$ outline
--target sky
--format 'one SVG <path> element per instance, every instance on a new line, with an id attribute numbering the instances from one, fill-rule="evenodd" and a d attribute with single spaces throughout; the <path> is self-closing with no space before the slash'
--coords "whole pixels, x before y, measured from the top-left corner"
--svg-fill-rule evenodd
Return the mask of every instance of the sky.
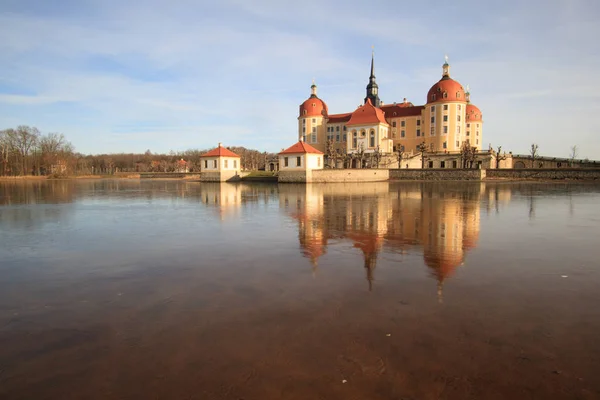
<path id="1" fill-rule="evenodd" d="M 150 0 L 133 2 L 108 0 L 0 0 L 0 130 L 21 125 L 35 126 L 43 133 L 62 132 L 79 152 L 89 154 L 151 151 L 155 153 L 213 148 L 220 143 L 277 152 L 297 141 L 298 106 L 309 96 L 313 78 L 318 86 L 318 94 L 328 105 L 330 113 L 352 112 L 364 100 L 373 46 L 375 50 L 375 71 L 381 100 L 388 104 L 406 99 L 416 105 L 425 104 L 428 89 L 440 79 L 445 55 L 449 57 L 451 77 L 470 87 L 472 103 L 481 108 L 484 117 L 483 144 L 526 155 L 532 143 L 537 143 L 541 155 L 568 157 L 571 146 L 578 145 L 579 158 L 600 159 L 600 87 L 598 69 L 600 65 L 600 2 L 596 0 L 418 1 L 346 1 L 224 0 Z"/>

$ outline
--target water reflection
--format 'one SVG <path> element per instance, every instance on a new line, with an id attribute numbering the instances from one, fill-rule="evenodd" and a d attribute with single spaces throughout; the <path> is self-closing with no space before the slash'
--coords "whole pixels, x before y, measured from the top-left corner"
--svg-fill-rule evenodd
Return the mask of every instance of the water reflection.
<path id="1" fill-rule="evenodd" d="M 410 251 L 422 253 L 425 264 L 431 269 L 431 275 L 438 281 L 440 299 L 443 283 L 464 260 L 468 251 L 476 246 L 479 234 L 481 198 L 485 191 L 485 185 L 480 183 L 463 185 L 415 183 L 390 186 L 387 182 L 380 183 L 294 186 L 280 186 L 280 206 L 298 222 L 300 247 L 303 255 L 310 260 L 315 271 L 319 258 L 327 252 L 328 240 L 335 239 L 349 240 L 353 247 L 361 250 L 369 289 L 373 289 L 378 256 L 382 249 L 403 253 Z M 509 189 L 495 191 L 493 198 L 510 198 Z"/>

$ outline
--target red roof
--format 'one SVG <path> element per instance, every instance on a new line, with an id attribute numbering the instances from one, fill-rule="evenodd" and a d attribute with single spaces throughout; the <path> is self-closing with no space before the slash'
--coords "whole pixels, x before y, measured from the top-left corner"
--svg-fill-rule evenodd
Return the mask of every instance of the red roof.
<path id="1" fill-rule="evenodd" d="M 337 123 L 348 122 L 352 114 L 353 113 L 344 113 L 342 114 L 336 114 L 330 115 L 329 114 L 327 123 Z"/>
<path id="2" fill-rule="evenodd" d="M 226 148 L 221 146 L 218 147 L 206 153 L 201 155 L 200 157 L 235 157 L 240 158 L 240 156 Z"/>
<path id="3" fill-rule="evenodd" d="M 308 144 L 302 141 L 300 141 L 295 144 L 287 149 L 279 153 L 280 154 L 297 154 L 302 153 L 323 154 L 325 154 Z"/>
<path id="4" fill-rule="evenodd" d="M 370 99 L 367 99 L 367 102 L 352 113 L 351 117 L 347 125 L 358 125 L 377 124 L 382 123 L 387 124 L 384 116 L 384 112 L 379 108 L 372 105 Z"/>
<path id="5" fill-rule="evenodd" d="M 427 103 L 442 102 L 466 101 L 465 93 L 461 84 L 447 76 L 446 76 L 432 86 L 427 95 Z"/>
<path id="6" fill-rule="evenodd" d="M 393 105 L 387 105 L 381 106 L 381 110 L 385 112 L 385 118 L 389 119 L 394 118 L 412 116 L 420 116 L 421 112 L 424 108 L 424 106 L 407 106 L 403 103 L 399 104 Z"/>
<path id="7" fill-rule="evenodd" d="M 328 110 L 326 103 L 315 95 L 312 95 L 300 105 L 299 110 L 299 116 L 302 117 L 323 116 L 327 116 Z"/>
<path id="8" fill-rule="evenodd" d="M 469 103 L 466 107 L 466 119 L 468 122 L 477 121 L 482 121 L 482 116 L 481 112 L 478 107 L 474 105 Z"/>

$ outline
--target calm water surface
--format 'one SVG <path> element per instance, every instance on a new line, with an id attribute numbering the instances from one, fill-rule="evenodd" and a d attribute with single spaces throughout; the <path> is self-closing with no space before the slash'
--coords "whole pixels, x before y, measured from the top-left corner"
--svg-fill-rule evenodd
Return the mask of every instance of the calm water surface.
<path id="1" fill-rule="evenodd" d="M 600 399 L 600 186 L 579 184 L 399 183 L 315 185 L 205 184 L 177 181 L 117 181 L 0 182 L 0 399 Z"/>

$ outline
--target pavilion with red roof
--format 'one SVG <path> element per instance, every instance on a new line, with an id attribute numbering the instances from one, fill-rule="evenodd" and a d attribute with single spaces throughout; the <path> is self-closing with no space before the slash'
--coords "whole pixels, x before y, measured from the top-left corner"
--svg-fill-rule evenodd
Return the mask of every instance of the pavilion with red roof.
<path id="1" fill-rule="evenodd" d="M 222 143 L 219 143 L 218 147 L 200 156 L 201 158 L 201 181 L 216 181 L 220 182 L 227 181 L 233 181 L 241 179 L 241 166 L 240 159 L 241 157 L 232 151 L 222 146 Z"/>

